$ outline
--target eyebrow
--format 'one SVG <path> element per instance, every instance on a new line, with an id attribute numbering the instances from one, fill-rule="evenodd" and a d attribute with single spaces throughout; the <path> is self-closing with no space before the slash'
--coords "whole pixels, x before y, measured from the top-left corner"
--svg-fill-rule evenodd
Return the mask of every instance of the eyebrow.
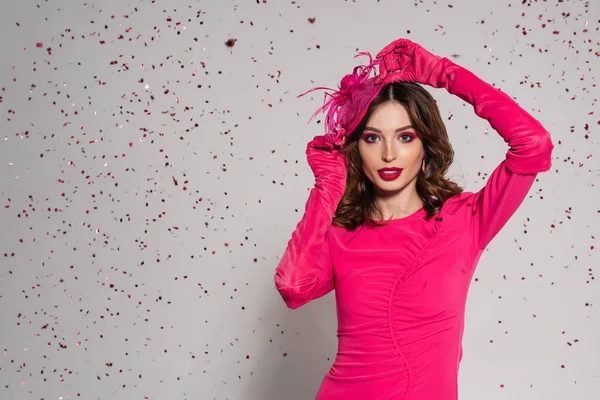
<path id="1" fill-rule="evenodd" d="M 408 125 L 403 127 L 402 127 L 395 130 L 395 133 L 397 133 L 414 127 L 412 125 Z M 378 133 L 382 133 L 382 131 L 376 128 L 370 127 L 371 126 L 367 126 L 363 129 L 366 130 L 373 131 Z"/>

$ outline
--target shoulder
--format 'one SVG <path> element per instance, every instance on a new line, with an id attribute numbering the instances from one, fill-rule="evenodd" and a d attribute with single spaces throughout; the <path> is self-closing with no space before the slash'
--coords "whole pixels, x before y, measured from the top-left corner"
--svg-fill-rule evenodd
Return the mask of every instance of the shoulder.
<path id="1" fill-rule="evenodd" d="M 453 196 L 445 201 L 440 210 L 430 221 L 434 226 L 435 231 L 455 232 L 453 233 L 461 235 L 471 226 L 471 221 L 473 217 L 473 205 L 476 201 L 476 193 L 470 192 L 464 192 Z"/>
<path id="2" fill-rule="evenodd" d="M 471 192 L 463 192 L 463 193 L 453 196 L 447 200 L 443 205 L 440 211 L 441 214 L 450 215 L 454 215 L 460 212 L 461 210 L 470 209 L 474 200 L 475 193 Z"/>

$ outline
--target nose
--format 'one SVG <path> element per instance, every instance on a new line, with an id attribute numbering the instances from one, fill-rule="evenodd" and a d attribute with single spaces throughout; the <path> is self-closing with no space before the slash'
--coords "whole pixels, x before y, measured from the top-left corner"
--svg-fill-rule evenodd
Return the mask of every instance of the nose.
<path id="1" fill-rule="evenodd" d="M 388 162 L 395 160 L 396 156 L 394 146 L 387 144 L 384 149 L 382 155 L 382 160 Z"/>

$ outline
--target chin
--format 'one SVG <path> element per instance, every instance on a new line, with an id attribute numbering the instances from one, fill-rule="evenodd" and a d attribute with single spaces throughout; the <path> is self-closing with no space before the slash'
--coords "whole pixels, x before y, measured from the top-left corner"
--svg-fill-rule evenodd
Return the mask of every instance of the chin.
<path id="1" fill-rule="evenodd" d="M 406 176 L 402 176 L 393 181 L 386 181 L 382 179 L 377 175 L 369 179 L 371 182 L 375 190 L 382 193 L 396 193 L 406 189 L 411 186 L 411 182 L 417 178 L 417 175 L 414 175 L 411 179 L 407 181 Z"/>
<path id="2" fill-rule="evenodd" d="M 376 182 L 372 182 L 374 187 L 377 191 L 386 192 L 396 192 L 400 191 L 406 187 L 408 185 L 404 182 L 388 182 L 381 180 L 377 180 Z"/>

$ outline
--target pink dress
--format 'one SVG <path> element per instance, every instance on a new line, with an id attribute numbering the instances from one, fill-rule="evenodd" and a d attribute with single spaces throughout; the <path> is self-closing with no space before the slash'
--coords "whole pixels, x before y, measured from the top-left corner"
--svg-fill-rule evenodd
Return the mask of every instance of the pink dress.
<path id="1" fill-rule="evenodd" d="M 296 308 L 335 289 L 338 324 L 338 351 L 333 365 L 324 378 L 317 395 L 316 400 L 456 400 L 458 396 L 458 373 L 461 356 L 466 298 L 473 273 L 483 250 L 510 218 L 525 198 L 535 180 L 536 173 L 523 174 L 512 172 L 504 160 L 490 176 L 484 188 L 476 193 L 463 193 L 447 200 L 439 214 L 427 221 L 424 208 L 405 218 L 394 220 L 384 227 L 370 228 L 363 226 L 353 231 L 331 225 L 326 234 L 327 254 L 309 271 L 305 271 L 281 291 L 289 307 Z M 540 169 L 547 168 L 549 155 L 540 159 Z M 278 275 L 288 277 L 285 271 L 279 270 Z M 294 283 L 296 291 L 286 290 Z"/>
<path id="2" fill-rule="evenodd" d="M 317 396 L 317 400 L 367 400 L 453 400 L 458 398 L 457 378 L 462 352 L 462 340 L 466 299 L 471 278 L 483 250 L 518 208 L 534 182 L 536 174 L 521 175 L 511 172 L 503 162 L 491 175 L 485 187 L 477 193 L 463 193 L 448 200 L 438 215 L 426 222 L 424 208 L 405 218 L 394 220 L 384 227 L 373 228 L 361 227 L 351 232 L 339 227 L 330 227 L 327 236 L 334 275 L 321 277 L 316 293 L 320 296 L 335 288 L 338 323 L 338 352 L 332 367 L 323 380 Z"/>

